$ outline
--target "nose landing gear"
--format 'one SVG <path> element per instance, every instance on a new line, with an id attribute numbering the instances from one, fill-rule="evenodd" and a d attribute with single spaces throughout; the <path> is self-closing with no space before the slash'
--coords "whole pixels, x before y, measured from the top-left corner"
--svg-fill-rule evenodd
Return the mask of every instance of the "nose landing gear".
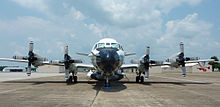
<path id="1" fill-rule="evenodd" d="M 104 89 L 112 89 L 110 86 L 109 78 L 110 77 L 106 76 L 105 84 L 104 85 Z"/>

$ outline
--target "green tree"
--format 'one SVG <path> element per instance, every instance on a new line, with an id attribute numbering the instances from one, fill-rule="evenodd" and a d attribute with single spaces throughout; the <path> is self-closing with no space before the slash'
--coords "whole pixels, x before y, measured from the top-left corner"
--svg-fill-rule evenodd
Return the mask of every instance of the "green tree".
<path id="1" fill-rule="evenodd" d="M 1 71 L 7 66 L 0 66 L 0 71 Z"/>
<path id="2" fill-rule="evenodd" d="M 220 64 L 216 62 L 209 62 L 208 64 L 212 65 L 212 70 L 213 72 L 215 68 L 216 68 L 220 69 Z M 216 60 L 214 61 L 219 61 L 219 59 L 215 56 L 213 56 L 210 58 Z"/>

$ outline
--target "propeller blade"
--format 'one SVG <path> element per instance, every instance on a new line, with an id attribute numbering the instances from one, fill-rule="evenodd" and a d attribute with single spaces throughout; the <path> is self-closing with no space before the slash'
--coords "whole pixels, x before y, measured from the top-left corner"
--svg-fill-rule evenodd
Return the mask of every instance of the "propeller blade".
<path id="1" fill-rule="evenodd" d="M 31 74 L 31 62 L 28 62 L 27 72 L 27 76 L 30 76 Z"/>
<path id="2" fill-rule="evenodd" d="M 27 59 L 28 59 L 28 63 L 27 72 L 27 76 L 30 76 L 31 74 L 31 65 L 35 59 L 34 57 L 33 48 L 34 48 L 33 45 L 33 41 L 30 41 L 29 46 L 29 51 Z"/>
<path id="3" fill-rule="evenodd" d="M 33 45 L 33 41 L 30 41 L 29 46 L 29 52 L 33 52 L 33 47 L 34 49 Z"/>
<path id="4" fill-rule="evenodd" d="M 66 80 L 69 79 L 69 69 L 65 69 L 65 78 Z"/>
<path id="5" fill-rule="evenodd" d="M 184 46 L 183 42 L 180 42 L 180 52 L 183 53 L 184 53 Z"/>
<path id="6" fill-rule="evenodd" d="M 183 64 L 181 68 L 182 70 L 182 76 L 185 77 L 186 76 L 186 72 L 185 63 L 183 67 Z"/>
<path id="7" fill-rule="evenodd" d="M 64 49 L 64 54 L 67 54 L 68 56 L 68 46 L 65 46 Z"/>
<path id="8" fill-rule="evenodd" d="M 146 69 L 145 72 L 145 79 L 148 79 L 149 77 L 149 69 Z"/>
<path id="9" fill-rule="evenodd" d="M 184 46 L 183 42 L 180 42 L 180 52 L 181 52 L 179 56 L 180 63 L 182 71 L 182 76 L 185 77 L 186 75 L 185 61 L 186 59 L 184 57 Z"/>
<path id="10" fill-rule="evenodd" d="M 64 59 L 65 73 L 65 78 L 66 80 L 69 79 L 69 65 L 70 67 L 69 63 L 70 65 L 69 59 L 70 61 L 70 56 L 68 54 L 68 46 L 65 46 L 64 49 Z"/>
<path id="11" fill-rule="evenodd" d="M 150 53 L 150 48 L 151 47 L 147 46 L 146 51 L 146 55 L 149 55 Z"/>
<path id="12" fill-rule="evenodd" d="M 150 48 L 151 47 L 147 46 L 146 51 L 146 56 L 144 57 L 145 67 L 145 79 L 148 79 L 149 77 L 149 72 L 150 58 L 149 56 L 150 52 Z"/>

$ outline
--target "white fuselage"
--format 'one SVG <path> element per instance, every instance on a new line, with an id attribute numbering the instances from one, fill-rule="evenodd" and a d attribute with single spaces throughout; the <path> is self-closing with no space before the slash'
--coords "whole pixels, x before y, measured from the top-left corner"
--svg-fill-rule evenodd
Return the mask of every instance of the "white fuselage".
<path id="1" fill-rule="evenodd" d="M 123 63 L 125 54 L 122 47 L 116 40 L 108 38 L 105 38 L 96 43 L 92 49 L 90 54 L 89 55 L 90 59 L 91 58 L 92 63 L 96 70 L 97 77 L 94 79 L 103 79 L 107 77 L 113 78 L 112 80 L 116 79 L 117 81 L 117 76 L 118 72 L 117 71 L 119 70 Z M 116 76 L 116 77 L 113 76 L 117 75 Z"/>

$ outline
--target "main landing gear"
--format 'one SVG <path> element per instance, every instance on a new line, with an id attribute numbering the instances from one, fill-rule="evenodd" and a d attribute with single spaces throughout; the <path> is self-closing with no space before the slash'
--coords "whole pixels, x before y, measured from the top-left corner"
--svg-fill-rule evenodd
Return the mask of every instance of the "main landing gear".
<path id="1" fill-rule="evenodd" d="M 144 83 L 144 76 L 139 76 L 141 75 L 137 76 L 136 77 L 136 83 Z"/>
<path id="2" fill-rule="evenodd" d="M 69 77 L 66 81 L 67 84 L 70 84 L 74 82 L 75 83 L 77 83 L 77 76 L 69 76 Z"/>

